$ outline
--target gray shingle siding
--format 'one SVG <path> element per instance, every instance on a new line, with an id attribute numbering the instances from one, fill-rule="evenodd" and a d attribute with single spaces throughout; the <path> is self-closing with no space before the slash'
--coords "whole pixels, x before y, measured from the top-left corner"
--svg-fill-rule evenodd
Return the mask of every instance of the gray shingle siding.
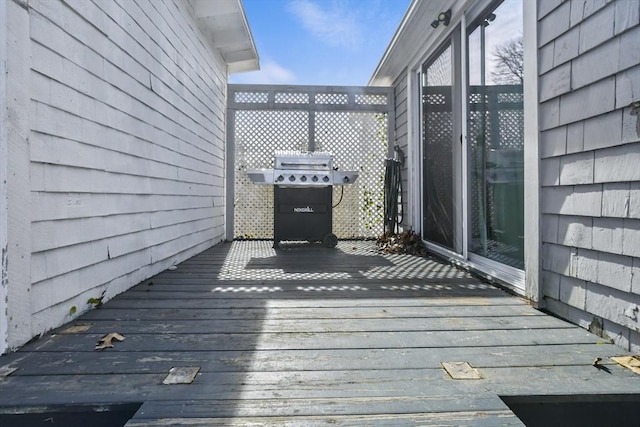
<path id="1" fill-rule="evenodd" d="M 621 346 L 637 352 L 640 348 L 640 323 L 636 313 L 640 303 L 640 169 L 640 138 L 635 129 L 636 116 L 631 116 L 630 102 L 640 101 L 640 49 L 637 42 L 640 38 L 640 1 L 567 0 L 560 2 L 541 1 L 538 10 L 539 75 L 542 237 L 543 270 L 542 275 L 544 302 L 547 309 L 586 327 L 602 325 L 603 334 Z"/>

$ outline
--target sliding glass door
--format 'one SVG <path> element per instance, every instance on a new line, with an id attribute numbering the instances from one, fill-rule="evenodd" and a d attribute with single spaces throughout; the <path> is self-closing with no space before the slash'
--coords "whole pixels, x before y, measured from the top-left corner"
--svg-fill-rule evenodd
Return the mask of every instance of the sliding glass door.
<path id="1" fill-rule="evenodd" d="M 520 288 L 524 286 L 524 188 L 523 31 L 522 0 L 505 0 L 501 2 L 485 2 L 489 7 L 483 10 L 472 8 L 466 13 L 461 26 L 452 30 L 449 36 L 420 67 L 422 183 L 422 237 L 429 247 L 437 252 L 469 261 L 473 267 Z"/>

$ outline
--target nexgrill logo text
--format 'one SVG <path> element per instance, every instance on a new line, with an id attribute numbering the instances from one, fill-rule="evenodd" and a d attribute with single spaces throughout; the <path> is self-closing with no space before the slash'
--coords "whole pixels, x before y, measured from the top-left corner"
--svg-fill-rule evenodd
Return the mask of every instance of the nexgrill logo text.
<path id="1" fill-rule="evenodd" d="M 305 207 L 294 207 L 293 210 L 294 213 L 314 213 L 314 211 L 312 207 L 307 206 Z"/>

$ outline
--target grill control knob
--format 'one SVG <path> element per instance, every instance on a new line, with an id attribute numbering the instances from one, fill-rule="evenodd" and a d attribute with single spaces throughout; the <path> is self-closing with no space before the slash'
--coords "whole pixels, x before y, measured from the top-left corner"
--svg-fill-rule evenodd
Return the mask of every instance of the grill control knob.
<path id="1" fill-rule="evenodd" d="M 313 183 L 314 182 L 317 182 L 318 180 L 318 178 L 315 174 L 312 178 Z"/>
<path id="2" fill-rule="evenodd" d="M 300 179 L 302 182 L 306 182 L 307 181 L 307 177 L 303 175 Z"/>
<path id="3" fill-rule="evenodd" d="M 323 180 L 325 183 L 330 181 L 330 178 L 328 176 L 324 176 L 323 179 Z"/>
<path id="4" fill-rule="evenodd" d="M 285 179 L 283 175 L 279 175 L 276 180 L 279 182 L 284 181 L 284 179 Z"/>
<path id="5" fill-rule="evenodd" d="M 343 182 L 345 183 L 348 183 L 350 180 L 348 176 L 346 176 L 343 178 Z"/>
<path id="6" fill-rule="evenodd" d="M 296 179 L 294 175 L 292 175 L 289 177 L 289 181 L 293 182 Z"/>

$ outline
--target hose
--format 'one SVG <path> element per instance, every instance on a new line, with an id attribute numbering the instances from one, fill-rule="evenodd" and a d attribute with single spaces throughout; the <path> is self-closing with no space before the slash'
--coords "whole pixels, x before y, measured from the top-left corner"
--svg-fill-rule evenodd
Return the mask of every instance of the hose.
<path id="1" fill-rule="evenodd" d="M 394 146 L 394 158 L 385 160 L 384 197 L 384 231 L 391 234 L 399 232 L 398 225 L 403 222 L 403 192 L 401 171 L 404 161 L 404 154 L 398 146 Z"/>
<path id="2" fill-rule="evenodd" d="M 340 198 L 336 204 L 332 206 L 332 209 L 335 208 L 342 202 L 344 193 L 344 185 L 340 185 L 341 189 Z"/>

